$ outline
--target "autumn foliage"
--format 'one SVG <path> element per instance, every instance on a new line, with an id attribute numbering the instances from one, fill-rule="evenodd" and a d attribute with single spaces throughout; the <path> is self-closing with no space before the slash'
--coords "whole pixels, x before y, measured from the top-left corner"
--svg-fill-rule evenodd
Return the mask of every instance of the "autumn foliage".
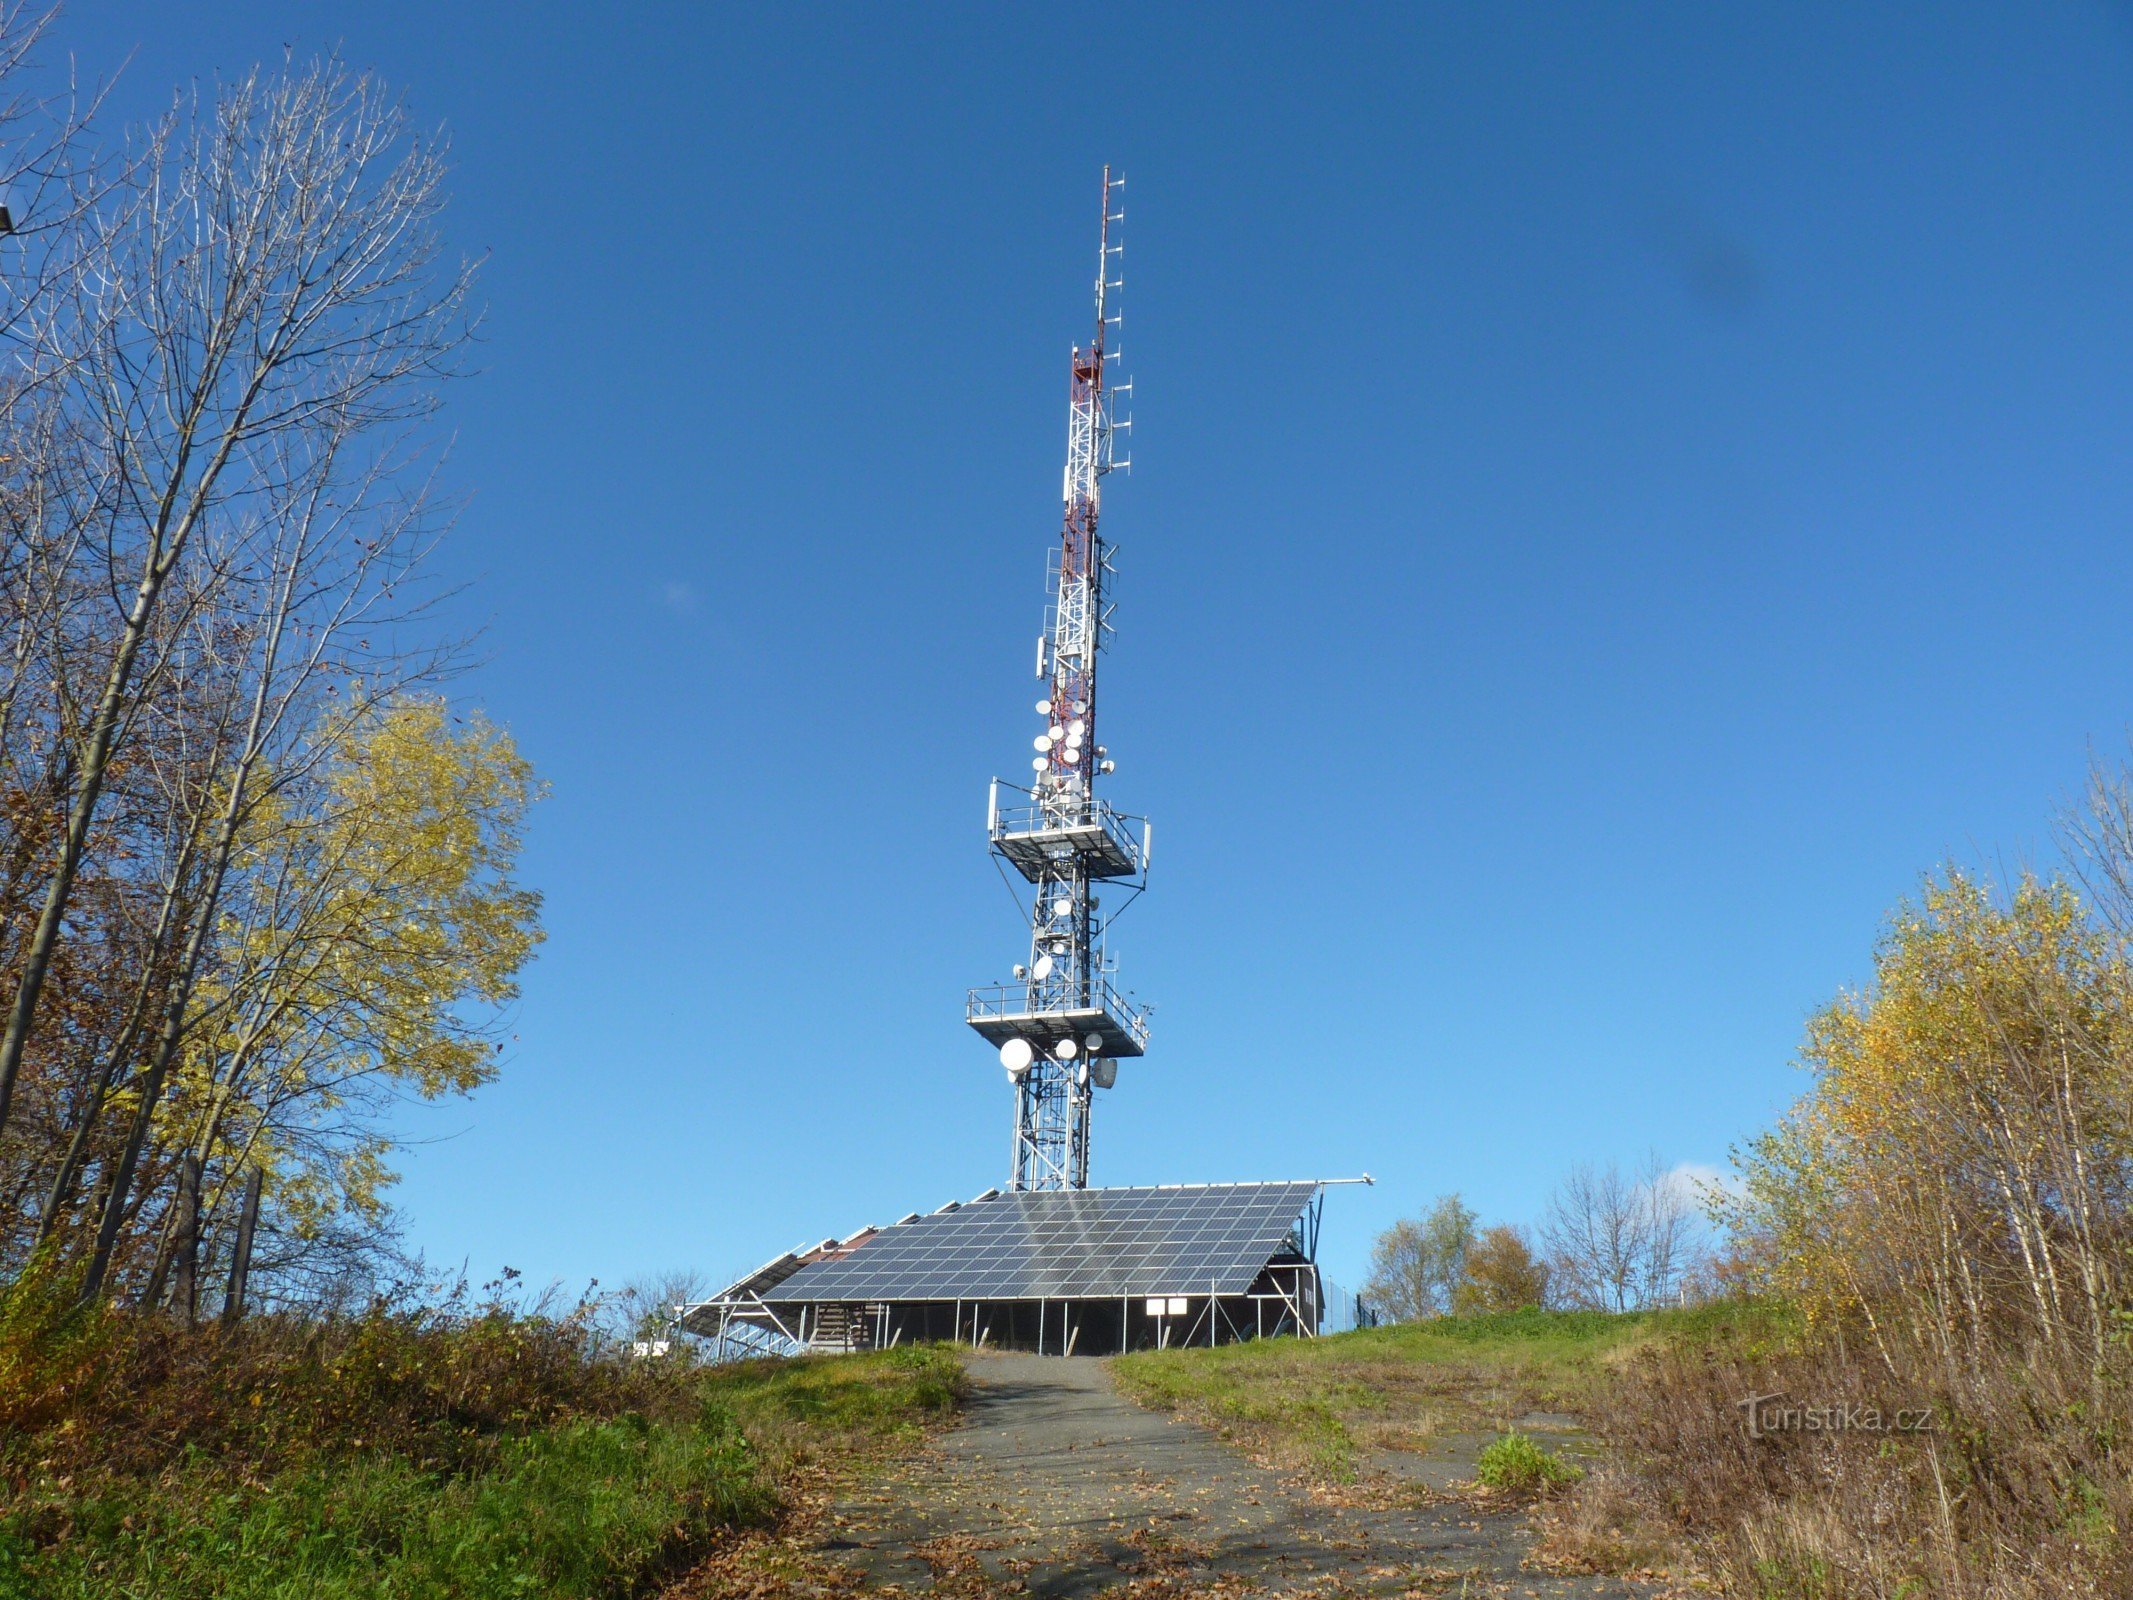
<path id="1" fill-rule="evenodd" d="M 1691 1531 L 1727 1587 L 1768 1597 L 1934 1595 L 1998 1600 L 2133 1593 L 2133 1282 L 2133 899 L 2133 795 L 2125 775 L 2100 772 L 2064 825 L 2065 876 L 2023 875 L 2004 894 L 1959 869 L 1936 874 L 1888 920 L 1868 987 L 1841 995 L 1809 1022 L 1801 1057 L 1813 1083 L 1794 1109 L 1741 1153 L 1742 1192 L 1726 1205 L 1736 1281 L 1799 1318 L 1796 1330 L 1648 1354 L 1614 1395 L 1605 1424 L 1638 1464 L 1661 1519 Z M 1765 1396 L 1754 1428 L 1742 1403 Z"/>
<path id="2" fill-rule="evenodd" d="M 172 1600 L 349 1600 L 388 1593 L 421 1600 L 617 1600 L 648 1594 L 736 1528 L 776 1517 L 814 1462 L 862 1456 L 952 1411 L 963 1384 L 953 1354 L 932 1346 L 810 1361 L 701 1367 L 684 1360 L 632 1360 L 601 1335 L 595 1304 L 524 1305 L 485 1294 L 391 1295 L 332 1319 L 268 1312 L 225 1327 L 187 1328 L 168 1316 L 36 1293 L 34 1276 L 0 1301 L 0 1594 L 66 1600 L 149 1593 Z"/>
<path id="3" fill-rule="evenodd" d="M 426 564 L 450 518 L 432 498 L 436 440 L 427 427 L 470 328 L 470 270 L 440 245 L 443 153 L 383 86 L 330 58 L 256 71 L 174 99 L 163 118 L 109 137 L 24 86 L 46 16 L 0 11 L 0 188 L 8 186 L 17 226 L 0 286 L 0 496 L 0 1285 L 41 1264 L 80 1298 L 168 1308 L 184 1322 L 221 1309 L 245 1240 L 255 1303 L 357 1297 L 391 1240 L 381 1199 L 393 1176 L 383 1113 L 397 1098 L 464 1094 L 492 1076 L 516 979 L 538 940 L 538 897 L 514 880 L 522 825 L 539 787 L 505 732 L 445 700 L 457 647 L 436 625 Z"/>

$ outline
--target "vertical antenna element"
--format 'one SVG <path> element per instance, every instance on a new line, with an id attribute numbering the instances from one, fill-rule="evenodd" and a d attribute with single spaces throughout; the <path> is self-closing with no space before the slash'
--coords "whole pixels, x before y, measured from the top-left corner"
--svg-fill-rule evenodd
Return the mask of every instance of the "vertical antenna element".
<path id="1" fill-rule="evenodd" d="M 1119 1058 L 1142 1055 L 1149 1030 L 1145 1011 L 1113 987 L 1095 883 L 1124 880 L 1135 893 L 1146 886 L 1147 826 L 1096 798 L 1096 780 L 1115 765 L 1096 737 L 1097 661 L 1108 628 L 1103 589 L 1112 561 L 1099 530 L 1102 479 L 1117 466 L 1114 438 L 1132 422 L 1116 418 L 1113 397 L 1131 386 L 1110 383 L 1106 364 L 1119 359 L 1118 263 L 1124 180 L 1104 169 L 1093 340 L 1070 355 L 1069 422 L 1060 544 L 1051 564 L 1047 626 L 1038 649 L 1038 676 L 1046 683 L 1029 789 L 1002 783 L 989 813 L 990 848 L 1033 887 L 1028 960 L 1011 983 L 970 990 L 965 1017 L 998 1052 L 1016 1092 L 1010 1188 L 1065 1189 L 1087 1186 L 1094 1091 L 1114 1085 Z"/>

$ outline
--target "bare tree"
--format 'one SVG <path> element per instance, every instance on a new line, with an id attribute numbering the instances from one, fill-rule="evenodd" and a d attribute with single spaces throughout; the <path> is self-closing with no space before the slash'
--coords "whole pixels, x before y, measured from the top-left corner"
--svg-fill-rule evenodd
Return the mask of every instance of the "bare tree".
<path id="1" fill-rule="evenodd" d="M 1654 1153 L 1636 1173 L 1626 1174 L 1616 1165 L 1575 1167 L 1553 1194 L 1540 1230 L 1550 1269 L 1551 1293 L 1570 1305 L 1615 1311 L 1635 1309 L 1672 1299 L 1700 1251 L 1696 1209 L 1686 1186 L 1674 1180 Z"/>
<path id="2" fill-rule="evenodd" d="M 712 1285 L 701 1269 L 677 1268 L 636 1276 L 602 1302 L 600 1323 L 609 1336 L 620 1341 L 648 1341 L 666 1338 L 682 1308 L 703 1299 Z"/>
<path id="3" fill-rule="evenodd" d="M 96 268 L 102 244 L 89 214 L 113 196 L 116 164 L 100 158 L 86 137 L 101 96 L 43 72 L 33 60 L 56 11 L 0 1 L 0 190 L 10 231 L 0 240 L 0 993 L 19 966 L 58 835 L 53 812 L 70 777 L 64 758 L 80 719 L 72 657 L 93 634 L 98 594 L 80 562 L 82 531 L 68 517 L 65 490 L 91 470 L 60 389 L 79 349 L 37 338 L 38 319 L 51 308 L 54 288 Z"/>
<path id="4" fill-rule="evenodd" d="M 320 603 L 321 568 L 363 542 L 311 541 L 320 525 L 348 537 L 346 504 L 390 476 L 394 430 L 428 413 L 466 328 L 467 269 L 441 267 L 433 223 L 442 202 L 443 162 L 375 83 L 330 61 L 244 79 L 205 99 L 182 100 L 133 152 L 115 199 L 88 214 L 98 242 L 25 319 L 34 345 L 65 373 L 66 437 L 86 471 L 60 482 L 60 522 L 78 532 L 82 559 L 116 601 L 79 722 L 55 746 L 43 786 L 62 818 L 0 1036 L 0 1137 L 112 773 L 167 685 L 195 670 L 223 664 L 238 731 L 216 776 L 217 809 L 180 866 L 199 880 L 168 992 L 159 997 L 128 1136 L 109 1176 L 90 1277 L 100 1281 L 162 1087 L 181 1040 L 223 877 L 275 751 L 298 748 L 310 686 L 344 648 L 345 630 L 391 582 L 344 584 Z"/>

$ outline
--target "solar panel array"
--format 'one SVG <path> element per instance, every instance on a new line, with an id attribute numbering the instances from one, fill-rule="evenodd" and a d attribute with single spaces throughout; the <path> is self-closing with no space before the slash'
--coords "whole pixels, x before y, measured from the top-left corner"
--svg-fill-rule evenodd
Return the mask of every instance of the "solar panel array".
<path id="1" fill-rule="evenodd" d="M 973 1300 L 1244 1293 L 1279 1249 L 1320 1186 L 1310 1182 L 1013 1192 L 889 1227 L 846 1256 L 811 1264 L 764 1295 L 771 1302 Z"/>

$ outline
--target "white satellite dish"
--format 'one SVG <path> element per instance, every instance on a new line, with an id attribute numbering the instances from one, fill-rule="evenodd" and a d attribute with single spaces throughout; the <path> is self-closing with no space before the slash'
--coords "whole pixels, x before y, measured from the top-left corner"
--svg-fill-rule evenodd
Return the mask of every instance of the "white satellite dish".
<path id="1" fill-rule="evenodd" d="M 1036 713 L 1043 716 L 1049 716 L 1053 707 L 1049 699 L 1042 699 L 1035 704 Z"/>
<path id="2" fill-rule="evenodd" d="M 1034 737 L 1033 742 L 1033 748 L 1040 753 L 1050 752 L 1053 744 L 1053 739 L 1049 735 L 1041 734 Z"/>
<path id="3" fill-rule="evenodd" d="M 1031 970 L 1031 977 L 1035 980 L 1041 982 L 1050 975 L 1054 967 L 1054 961 L 1052 955 L 1046 954 L 1039 957 Z"/>
<path id="4" fill-rule="evenodd" d="M 1062 898 L 1054 901 L 1053 908 L 1055 917 L 1063 918 L 1071 915 L 1074 909 L 1073 902 L 1069 899 Z"/>
<path id="5" fill-rule="evenodd" d="M 1083 1043 L 1088 1050 L 1093 1053 L 1101 1049 L 1104 1041 L 1101 1035 L 1096 1033 L 1090 1033 L 1084 1037 Z"/>
<path id="6" fill-rule="evenodd" d="M 1032 763 L 1033 770 L 1042 773 L 1048 765 L 1047 759 L 1041 755 L 1033 758 Z"/>
<path id="7" fill-rule="evenodd" d="M 1078 763 L 1081 753 L 1079 747 L 1070 745 L 1065 748 L 1062 759 L 1069 764 Z"/>
<path id="8" fill-rule="evenodd" d="M 1098 1088 L 1109 1089 L 1115 1086 L 1117 1074 L 1117 1060 L 1110 1058 L 1100 1058 L 1093 1062 L 1091 1070 L 1092 1080 Z"/>
<path id="9" fill-rule="evenodd" d="M 1077 1085 L 1086 1087 L 1090 1080 L 1090 1070 L 1088 1065 L 1085 1063 L 1076 1069 L 1075 1077 Z"/>
<path id="10" fill-rule="evenodd" d="M 1054 1046 L 1053 1053 L 1057 1058 L 1063 1061 L 1072 1060 L 1078 1052 L 1079 1047 L 1077 1041 L 1070 1037 L 1061 1040 Z"/>
<path id="11" fill-rule="evenodd" d="M 1034 1049 L 1028 1040 L 1021 1038 L 1012 1038 L 1002 1045 L 999 1053 L 1002 1064 L 1011 1076 L 1018 1077 L 1027 1072 L 1034 1059 Z"/>
<path id="12" fill-rule="evenodd" d="M 1068 723 L 1068 734 L 1077 739 L 1085 733 L 1086 727 L 1085 722 L 1079 718 L 1075 718 Z"/>

